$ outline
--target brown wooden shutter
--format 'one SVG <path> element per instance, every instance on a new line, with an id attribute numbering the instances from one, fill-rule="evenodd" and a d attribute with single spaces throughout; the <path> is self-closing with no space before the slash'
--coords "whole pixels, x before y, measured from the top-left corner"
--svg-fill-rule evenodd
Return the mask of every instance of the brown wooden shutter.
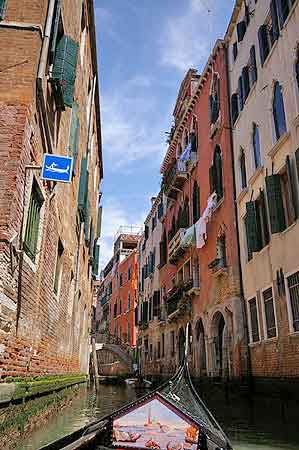
<path id="1" fill-rule="evenodd" d="M 270 218 L 271 230 L 273 234 L 278 233 L 282 231 L 286 228 L 286 223 L 285 219 L 283 203 L 281 187 L 280 178 L 281 177 L 277 174 L 269 176 L 265 178 L 267 194 L 269 212 Z"/>
<path id="2" fill-rule="evenodd" d="M 298 215 L 297 209 L 296 196 L 294 181 L 293 173 L 291 165 L 291 161 L 289 155 L 287 155 L 286 160 L 286 165 L 288 181 L 290 196 L 290 207 L 291 221 L 293 222 L 297 219 Z"/>

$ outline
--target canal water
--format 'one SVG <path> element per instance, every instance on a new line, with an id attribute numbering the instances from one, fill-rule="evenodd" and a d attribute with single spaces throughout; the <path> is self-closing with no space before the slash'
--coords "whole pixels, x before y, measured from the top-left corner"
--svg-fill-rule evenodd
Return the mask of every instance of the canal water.
<path id="1" fill-rule="evenodd" d="M 234 450 L 299 450 L 299 405 L 294 402 L 282 403 L 277 399 L 258 398 L 251 402 L 241 397 L 228 398 L 224 401 L 221 397 L 205 395 L 205 401 L 225 430 L 234 445 Z M 111 412 L 143 394 L 140 390 L 137 394 L 133 387 L 123 385 L 109 386 L 102 385 L 101 390 L 97 397 L 94 390 L 85 386 L 80 388 L 78 396 L 75 397 L 70 405 L 62 409 L 60 413 L 52 417 L 33 431 L 25 438 L 16 450 L 35 450 Z"/>

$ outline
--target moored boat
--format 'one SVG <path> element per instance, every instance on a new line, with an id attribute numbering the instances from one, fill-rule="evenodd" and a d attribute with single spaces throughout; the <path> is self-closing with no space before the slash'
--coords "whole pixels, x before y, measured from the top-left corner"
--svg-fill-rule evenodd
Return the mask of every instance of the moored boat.
<path id="1" fill-rule="evenodd" d="M 39 450 L 61 450 L 93 449 L 146 450 L 150 448 L 165 450 L 232 450 L 231 443 L 218 423 L 196 392 L 191 380 L 188 365 L 187 351 L 184 360 L 177 373 L 172 378 L 157 389 L 147 394 L 141 398 L 102 418 L 102 419 L 44 447 Z"/>

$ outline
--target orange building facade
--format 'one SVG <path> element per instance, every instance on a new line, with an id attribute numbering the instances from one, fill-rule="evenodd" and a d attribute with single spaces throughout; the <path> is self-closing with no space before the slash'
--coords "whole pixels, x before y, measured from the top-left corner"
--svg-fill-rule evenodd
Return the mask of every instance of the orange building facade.
<path id="1" fill-rule="evenodd" d="M 247 342 L 244 303 L 241 296 L 237 232 L 234 202 L 234 187 L 228 94 L 226 54 L 224 42 L 218 39 L 202 75 L 190 68 L 181 85 L 174 112 L 175 124 L 170 133 L 169 146 L 161 167 L 163 195 L 167 198 L 162 218 L 163 229 L 160 247 L 159 270 L 162 308 L 164 312 L 161 316 L 165 345 L 165 355 L 160 365 L 152 358 L 153 372 L 169 374 L 175 370 L 183 357 L 185 341 L 185 330 L 188 322 L 191 326 L 192 342 L 190 346 L 190 368 L 195 376 L 238 378 L 247 374 Z M 142 326 L 144 335 L 146 326 L 144 316 Z M 153 355 L 159 354 L 155 350 L 153 341 Z M 149 364 L 146 371 L 150 373 Z"/>

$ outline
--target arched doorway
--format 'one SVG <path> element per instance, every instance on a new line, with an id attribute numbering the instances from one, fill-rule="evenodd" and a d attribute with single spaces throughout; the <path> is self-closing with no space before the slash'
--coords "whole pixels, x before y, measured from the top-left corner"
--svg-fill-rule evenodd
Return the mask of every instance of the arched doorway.
<path id="1" fill-rule="evenodd" d="M 179 333 L 179 362 L 181 365 L 184 359 L 185 349 L 185 334 L 183 328 L 180 328 Z"/>
<path id="2" fill-rule="evenodd" d="M 224 317 L 221 312 L 217 312 L 213 318 L 212 325 L 213 347 L 214 373 L 214 375 L 222 377 L 228 375 L 229 361 L 228 362 L 229 354 L 229 344 L 227 324 L 226 323 Z"/>
<path id="3" fill-rule="evenodd" d="M 199 367 L 199 372 L 200 376 L 202 376 L 206 375 L 207 370 L 206 359 L 206 350 L 205 335 L 203 323 L 201 319 L 197 322 L 196 327 L 196 336 L 198 349 Z"/>

